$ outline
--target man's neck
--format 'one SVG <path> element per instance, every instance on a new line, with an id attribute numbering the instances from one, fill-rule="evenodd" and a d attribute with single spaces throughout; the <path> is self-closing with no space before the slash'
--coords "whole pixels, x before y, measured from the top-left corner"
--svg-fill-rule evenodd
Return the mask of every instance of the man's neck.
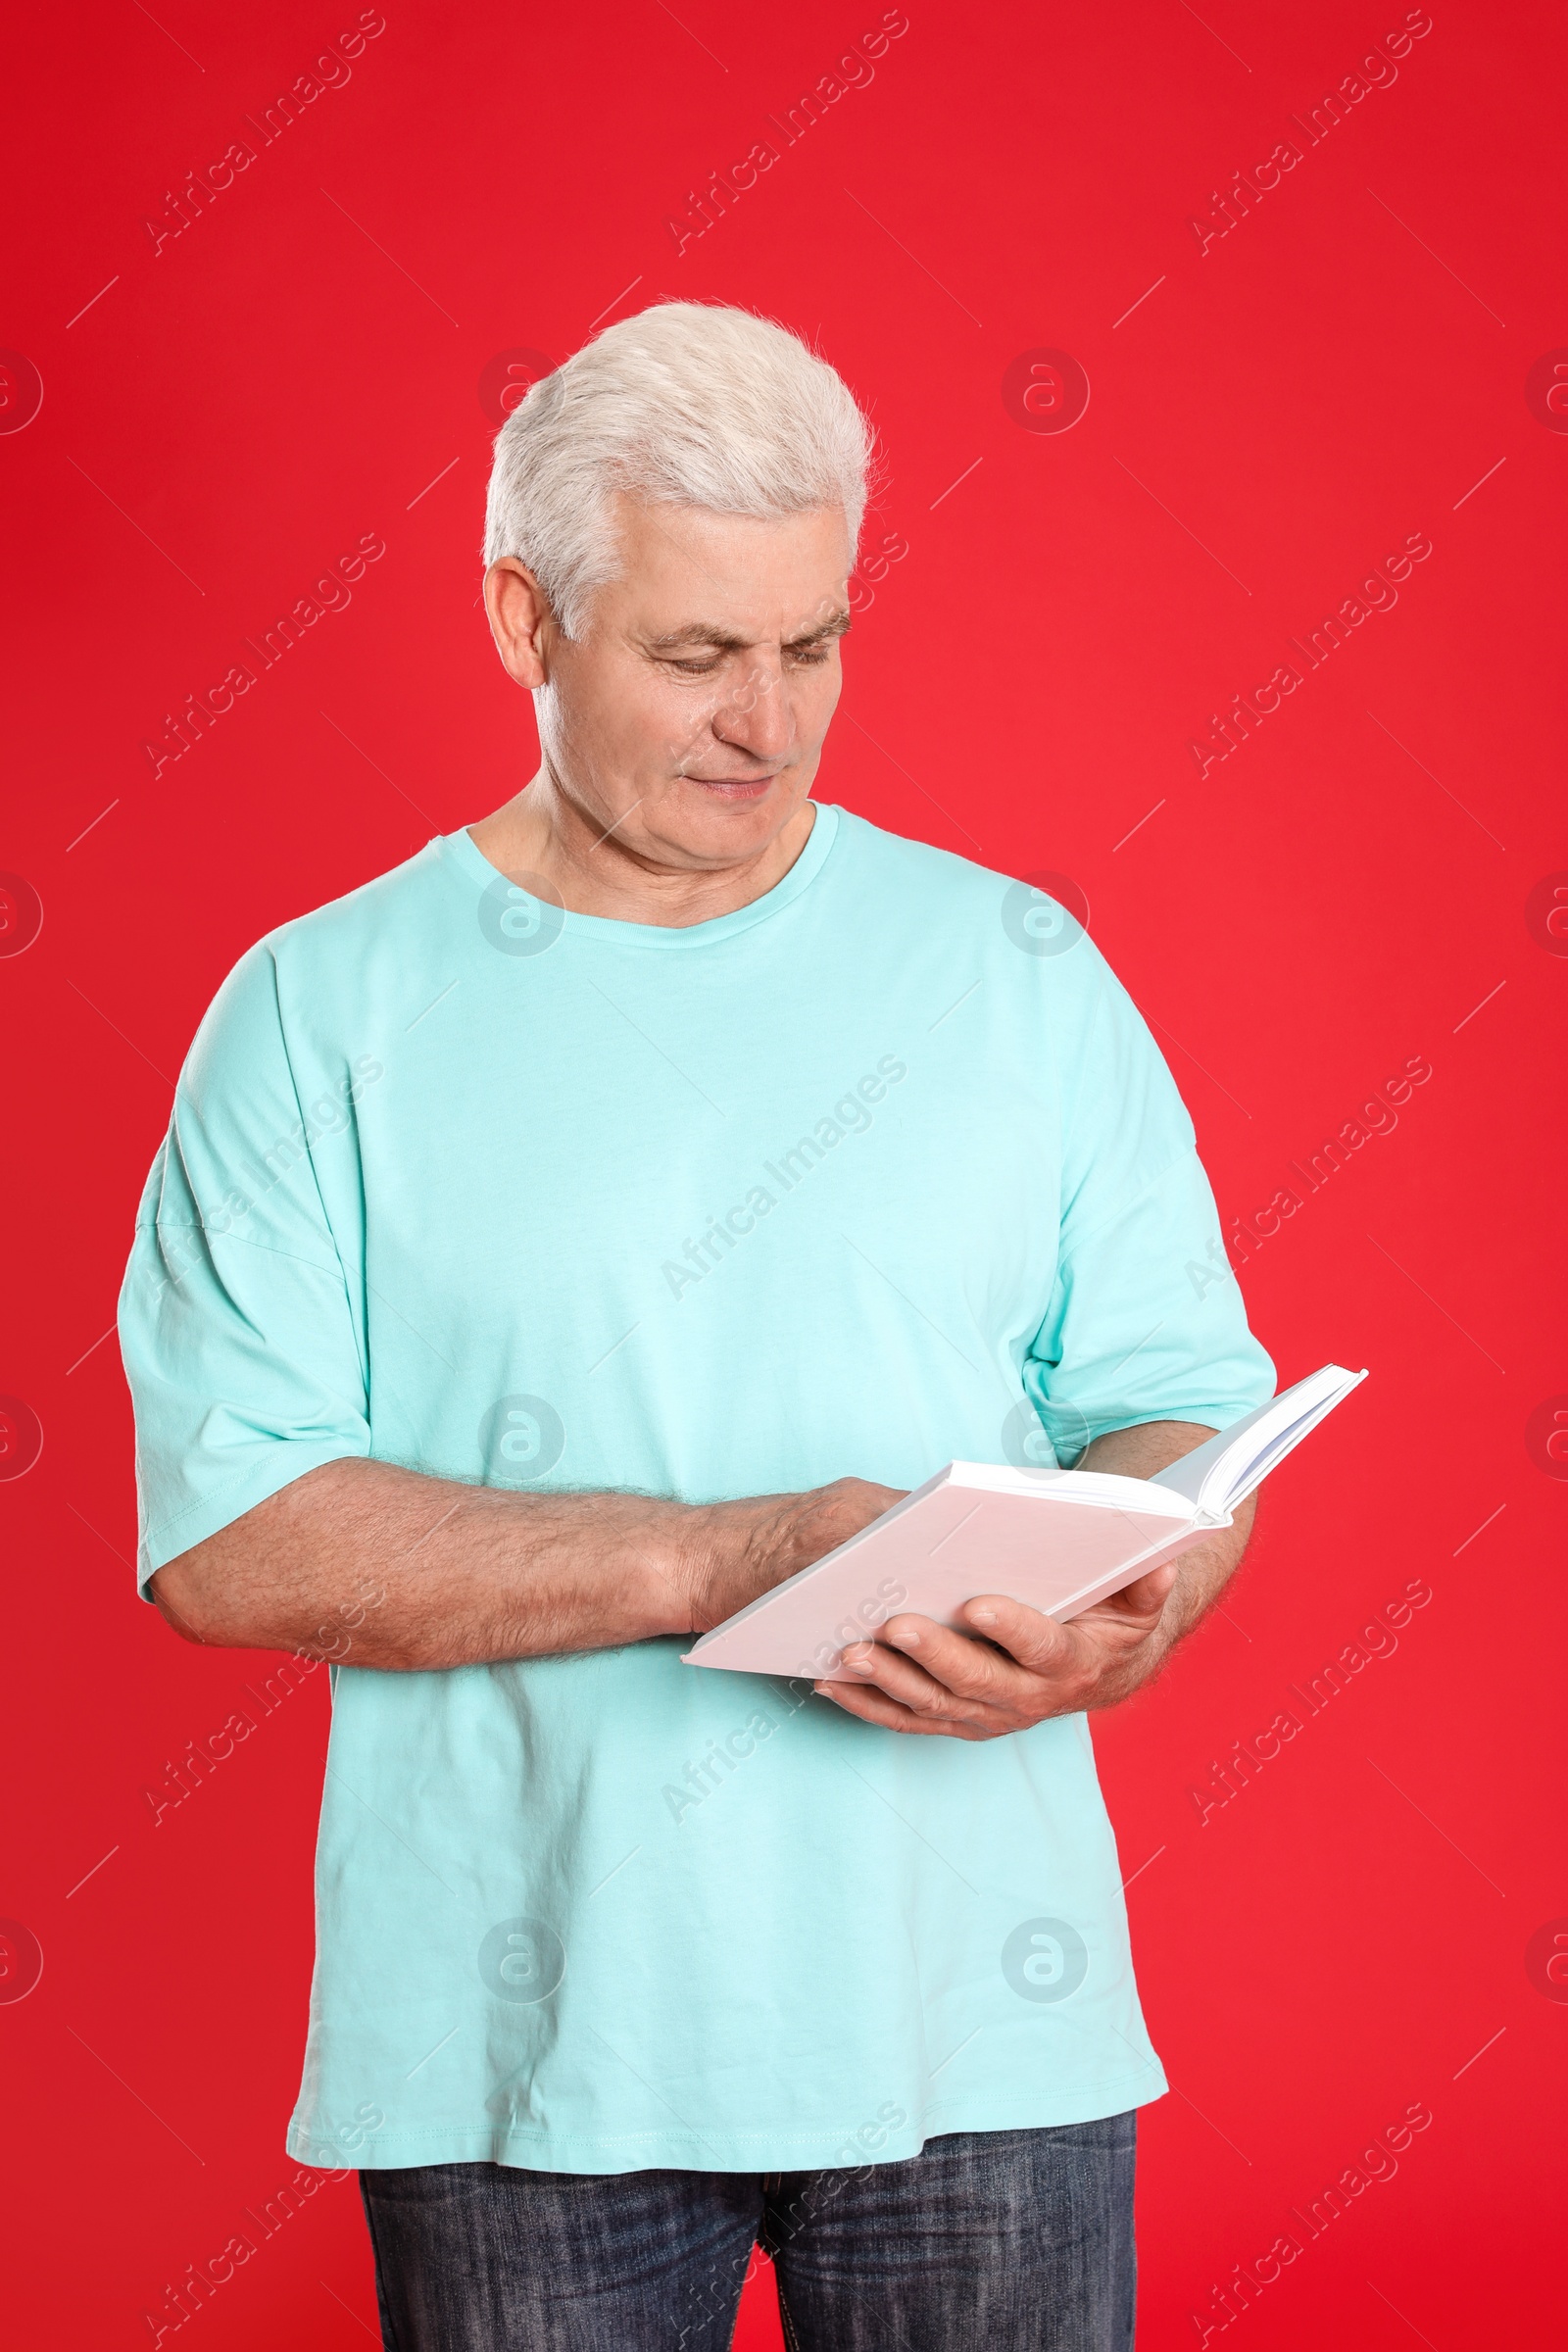
<path id="1" fill-rule="evenodd" d="M 536 876 L 570 912 L 664 927 L 688 927 L 738 910 L 776 887 L 803 853 L 814 820 L 814 804 L 808 798 L 795 808 L 775 835 L 744 859 L 717 867 L 684 863 L 659 841 L 656 827 L 639 826 L 639 839 L 629 843 L 596 823 L 542 770 L 524 791 L 467 831 L 488 862 L 514 877 Z"/>

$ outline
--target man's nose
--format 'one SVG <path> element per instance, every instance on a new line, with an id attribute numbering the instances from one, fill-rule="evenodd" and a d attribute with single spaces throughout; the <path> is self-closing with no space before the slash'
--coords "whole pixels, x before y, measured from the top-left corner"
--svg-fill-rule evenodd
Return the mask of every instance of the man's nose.
<path id="1" fill-rule="evenodd" d="M 773 758 L 788 749 L 793 737 L 793 725 L 778 665 L 754 661 L 742 677 L 714 710 L 711 723 L 714 735 L 762 759 Z"/>

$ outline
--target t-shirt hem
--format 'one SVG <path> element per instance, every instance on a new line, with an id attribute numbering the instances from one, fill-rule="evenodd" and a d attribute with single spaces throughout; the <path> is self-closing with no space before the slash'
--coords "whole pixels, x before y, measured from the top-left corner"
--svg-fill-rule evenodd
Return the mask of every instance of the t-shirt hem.
<path id="1" fill-rule="evenodd" d="M 1158 2062 L 1064 2094 L 1032 2093 L 1014 2088 L 988 2098 L 958 2097 L 931 2102 L 915 2123 L 888 2134 L 875 2150 L 857 2146 L 857 2134 L 826 2132 L 655 2132 L 607 2135 L 580 2132 L 457 2125 L 405 2132 L 376 2132 L 373 2147 L 358 2154 L 359 2169 L 369 2171 L 465 2162 L 491 2162 L 518 2169 L 603 2176 L 654 2168 L 747 2173 L 835 2169 L 908 2159 L 918 2155 L 928 2138 L 949 2133 L 1048 2129 L 1097 2121 L 1152 2102 L 1169 2089 Z M 341 2141 L 318 2136 L 295 2122 L 286 2133 L 286 2153 L 306 2165 L 335 2167 L 344 2161 Z"/>

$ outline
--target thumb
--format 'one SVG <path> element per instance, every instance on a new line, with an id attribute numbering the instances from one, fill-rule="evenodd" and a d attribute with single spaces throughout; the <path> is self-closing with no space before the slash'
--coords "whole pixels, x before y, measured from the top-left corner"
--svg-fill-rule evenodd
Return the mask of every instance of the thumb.
<path id="1" fill-rule="evenodd" d="M 1177 1570 L 1175 1562 L 1168 1562 L 1125 1586 L 1113 1598 L 1136 1614 L 1158 1614 L 1176 1582 Z"/>

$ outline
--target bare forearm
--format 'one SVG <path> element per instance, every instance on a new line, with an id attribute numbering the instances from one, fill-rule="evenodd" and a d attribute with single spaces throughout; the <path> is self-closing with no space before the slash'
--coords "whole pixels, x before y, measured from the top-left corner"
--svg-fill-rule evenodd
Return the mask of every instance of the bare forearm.
<path id="1" fill-rule="evenodd" d="M 852 1481 L 811 1494 L 696 1506 L 624 1493 L 522 1494 L 442 1481 L 388 1464 L 354 1458 L 317 1468 L 158 1572 L 151 1590 L 166 1617 L 190 1639 L 221 1644 L 287 1648 L 387 1670 L 422 1670 L 592 1649 L 706 1628 L 863 1525 L 892 1495 Z"/>
<path id="2" fill-rule="evenodd" d="M 1182 1555 L 1175 1565 L 1175 1581 L 1165 1600 L 1154 1632 L 1123 1671 L 1109 1675 L 1088 1704 L 1096 1707 L 1116 1704 L 1159 1672 L 1172 1649 L 1202 1620 L 1239 1566 L 1251 1533 L 1256 1497 L 1250 1497 L 1236 1512 L 1233 1524 Z M 1076 1467 L 1148 1479 L 1214 1435 L 1207 1427 L 1175 1421 L 1145 1424 L 1107 1434 L 1092 1442 Z"/>
<path id="3" fill-rule="evenodd" d="M 383 1668 L 450 1666 L 557 1649 L 595 1647 L 679 1630 L 683 1599 L 676 1506 L 629 1496 L 521 1494 L 437 1480 L 387 1463 L 348 1459 L 313 1470 L 158 1573 L 152 1592 L 171 1622 L 199 1641 L 303 1650 Z"/>

